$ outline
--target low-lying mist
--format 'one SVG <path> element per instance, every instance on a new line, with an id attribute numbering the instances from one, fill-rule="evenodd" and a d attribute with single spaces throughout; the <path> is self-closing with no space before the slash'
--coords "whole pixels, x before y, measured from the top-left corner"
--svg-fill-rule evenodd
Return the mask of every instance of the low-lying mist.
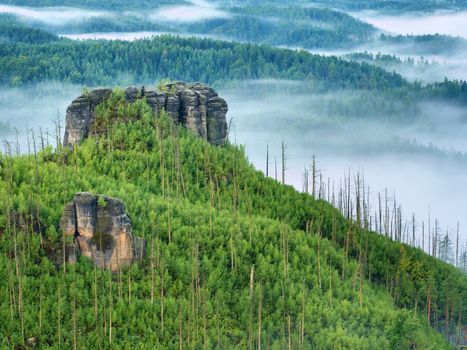
<path id="1" fill-rule="evenodd" d="M 258 169 L 265 171 L 266 148 L 269 143 L 270 160 L 269 175 L 274 177 L 274 159 L 280 169 L 281 141 L 285 142 L 287 157 L 286 182 L 302 191 L 304 167 L 309 167 L 314 154 L 323 180 L 334 184 L 337 188 L 339 181 L 350 171 L 364 173 L 366 183 L 370 188 L 374 211 L 376 194 L 387 189 L 390 194 L 394 193 L 408 220 L 414 212 L 418 221 L 426 220 L 430 209 L 432 221 L 437 218 L 444 234 L 446 228 L 452 235 L 459 220 L 463 239 L 467 238 L 467 229 L 465 193 L 467 186 L 467 141 L 465 137 L 467 130 L 467 114 L 465 109 L 444 104 L 430 103 L 420 103 L 415 106 L 379 93 L 344 91 L 319 92 L 311 83 L 288 81 L 265 80 L 238 82 L 219 88 L 219 94 L 227 100 L 230 109 L 228 116 L 234 120 L 230 136 L 232 142 L 245 145 L 247 156 Z M 74 98 L 81 94 L 81 87 L 55 83 L 28 87 L 0 90 L 0 104 L 1 138 L 15 142 L 18 129 L 21 152 L 28 152 L 26 130 L 34 130 L 37 140 L 41 128 L 45 138 L 54 145 L 55 121 L 60 117 L 63 133 L 66 108 Z"/>
<path id="2" fill-rule="evenodd" d="M 4 5 L 0 4 L 0 13 L 9 13 L 17 16 L 26 22 L 42 22 L 51 25 L 60 26 L 72 22 L 80 21 L 94 17 L 103 16 L 109 16 L 111 13 L 107 11 L 83 9 L 68 7 L 36 7 L 38 8 Z"/>
<path id="3" fill-rule="evenodd" d="M 404 64 L 388 64 L 384 68 L 396 71 L 411 81 L 420 81 L 426 83 L 438 81 L 445 79 L 467 79 L 467 48 L 464 41 L 458 48 L 455 44 L 460 42 L 459 37 L 467 40 L 467 11 L 454 12 L 450 11 L 431 13 L 401 14 L 395 15 L 385 15 L 379 12 L 369 11 L 365 12 L 352 13 L 352 15 L 373 25 L 384 32 L 401 35 L 447 35 L 452 37 L 441 44 L 442 40 L 438 37 L 438 43 L 429 43 L 431 41 L 419 40 L 415 43 L 416 37 L 412 37 L 414 43 L 397 43 L 386 40 L 382 41 L 377 39 L 372 43 L 368 43 L 356 48 L 355 51 L 363 52 L 365 51 L 376 54 L 380 53 L 390 55 L 395 55 L 403 60 L 410 59 L 421 62 L 421 64 L 408 65 Z"/>
<path id="4" fill-rule="evenodd" d="M 63 132 L 66 108 L 74 98 L 81 94 L 81 87 L 56 83 L 44 83 L 36 86 L 17 88 L 4 88 L 0 89 L 0 122 L 7 126 L 4 131 L 0 136 L 12 142 L 16 142 L 16 132 L 18 132 L 18 139 L 21 152 L 26 152 L 28 148 L 27 134 L 25 130 L 34 130 L 37 137 L 42 129 L 45 141 L 48 138 L 50 144 L 55 145 L 55 125 L 58 117 L 61 121 L 62 130 Z"/>
<path id="5" fill-rule="evenodd" d="M 412 117 L 394 116 L 386 113 L 384 107 L 380 112 L 372 111 L 368 102 L 357 92 L 344 91 L 321 93 L 313 92 L 313 88 L 302 83 L 286 81 L 250 81 L 222 89 L 221 94 L 230 104 L 229 114 L 234 124 L 230 137 L 233 142 L 245 145 L 248 157 L 256 167 L 264 172 L 266 165 L 266 148 L 269 143 L 270 162 L 269 175 L 274 177 L 274 160 L 280 170 L 281 152 L 281 142 L 286 143 L 287 163 L 286 182 L 301 190 L 303 186 L 304 167 L 309 167 L 314 154 L 325 181 L 329 177 L 336 187 L 345 174 L 360 172 L 364 173 L 366 183 L 370 188 L 373 205 L 378 192 L 395 192 L 397 200 L 401 205 L 407 220 L 415 213 L 417 221 L 426 220 L 430 209 L 432 219 L 439 218 L 443 234 L 447 228 L 452 235 L 459 220 L 463 239 L 467 238 L 467 229 L 465 191 L 467 187 L 467 155 L 467 141 L 464 136 L 467 129 L 467 118 L 466 111 L 456 107 L 429 103 L 418 105 Z M 333 111 L 337 102 L 343 100 L 354 101 L 348 103 L 362 106 L 361 114 L 349 115 L 347 106 L 341 113 Z M 373 96 L 377 100 L 381 97 Z"/>
<path id="6" fill-rule="evenodd" d="M 178 22 L 188 23 L 218 18 L 226 18 L 230 16 L 228 12 L 214 6 L 213 4 L 206 1 L 192 0 L 190 5 L 178 5 L 161 8 L 151 13 L 149 17 L 153 20 L 157 21 Z"/>
<path id="7" fill-rule="evenodd" d="M 376 42 L 356 48 L 355 52 L 364 52 L 374 56 L 379 55 L 384 55 L 393 56 L 393 59 L 380 61 L 369 61 L 368 63 L 375 64 L 389 71 L 396 71 L 410 81 L 418 81 L 424 83 L 429 83 L 442 81 L 446 78 L 452 80 L 460 79 L 467 80 L 467 47 L 463 47 L 456 49 L 452 49 L 434 54 L 420 53 L 422 47 L 413 45 L 390 45 L 383 42 L 376 41 Z"/>
<path id="8" fill-rule="evenodd" d="M 467 11 L 454 12 L 452 11 L 429 13 L 406 14 L 398 15 L 386 15 L 375 12 L 366 12 L 352 13 L 352 15 L 361 19 L 379 28 L 388 32 L 400 34 L 433 34 L 438 33 L 467 38 Z"/>

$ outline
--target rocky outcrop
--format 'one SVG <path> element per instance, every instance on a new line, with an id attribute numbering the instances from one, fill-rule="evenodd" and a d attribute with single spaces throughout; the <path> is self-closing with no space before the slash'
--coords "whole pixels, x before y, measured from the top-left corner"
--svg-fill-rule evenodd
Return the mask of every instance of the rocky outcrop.
<path id="1" fill-rule="evenodd" d="M 130 87 L 125 90 L 125 100 L 130 103 L 145 97 L 148 104 L 156 114 L 164 109 L 175 122 L 183 125 L 212 144 L 221 146 L 227 139 L 227 128 L 226 115 L 228 108 L 226 101 L 218 96 L 214 90 L 205 84 L 198 83 L 190 84 L 182 82 L 165 84 L 160 91 L 142 88 Z M 66 116 L 66 127 L 64 141 L 64 145 L 68 146 L 78 144 L 90 135 L 90 128 L 95 118 L 95 110 L 97 106 L 108 98 L 113 91 L 109 89 L 97 89 L 76 98 L 67 109 Z"/>
<path id="2" fill-rule="evenodd" d="M 72 202 L 66 205 L 60 222 L 60 227 L 66 239 L 66 246 L 65 250 L 67 263 L 75 263 L 78 254 L 88 257 L 100 268 L 116 271 L 136 260 L 142 259 L 144 248 L 144 241 L 132 234 L 132 228 L 130 219 L 126 213 L 124 204 L 118 199 L 102 195 L 96 196 L 86 192 L 76 193 Z"/>

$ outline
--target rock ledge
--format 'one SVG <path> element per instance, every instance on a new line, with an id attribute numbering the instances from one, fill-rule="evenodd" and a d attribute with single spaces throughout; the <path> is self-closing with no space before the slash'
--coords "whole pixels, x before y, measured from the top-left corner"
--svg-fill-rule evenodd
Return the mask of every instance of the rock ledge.
<path id="1" fill-rule="evenodd" d="M 133 236 L 131 222 L 125 211 L 125 205 L 118 199 L 103 195 L 95 196 L 87 192 L 76 193 L 72 202 L 65 205 L 64 211 L 60 223 L 60 227 L 66 238 L 66 259 L 68 263 L 75 263 L 79 253 L 87 257 L 99 268 L 117 271 L 122 267 L 131 264 L 134 260 L 142 260 L 144 249 L 144 242 L 142 238 Z"/>
<path id="2" fill-rule="evenodd" d="M 150 89 L 131 87 L 124 90 L 126 102 L 132 103 L 138 99 L 146 98 L 148 104 L 156 114 L 162 110 L 166 111 L 175 122 L 181 124 L 212 144 L 217 146 L 225 144 L 227 136 L 227 128 L 226 115 L 228 108 L 226 101 L 217 95 L 215 90 L 204 84 L 198 83 L 190 84 L 182 82 L 164 84 L 160 92 Z M 64 146 L 77 145 L 89 136 L 90 127 L 95 119 L 95 110 L 98 105 L 108 99 L 113 90 L 105 88 L 94 90 L 75 99 L 67 109 L 66 114 L 66 126 L 64 140 Z"/>

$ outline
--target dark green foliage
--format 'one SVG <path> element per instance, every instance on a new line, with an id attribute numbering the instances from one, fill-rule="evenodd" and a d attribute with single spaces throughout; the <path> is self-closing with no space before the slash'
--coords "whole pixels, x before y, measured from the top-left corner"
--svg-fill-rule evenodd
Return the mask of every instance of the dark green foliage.
<path id="1" fill-rule="evenodd" d="M 108 0 L 104 1 L 98 0 L 2 0 L 2 4 L 6 4 L 20 6 L 42 7 L 51 6 L 66 6 L 82 8 L 98 9 L 119 10 L 152 9 L 158 6 L 177 4 L 186 4 L 187 2 L 183 0 L 134 0 L 130 1 L 124 0 Z"/>
<path id="2" fill-rule="evenodd" d="M 45 23 L 36 23 L 33 25 L 53 32 L 62 34 L 65 33 L 69 34 L 74 33 L 88 33 L 123 32 L 154 31 L 171 31 L 176 32 L 176 30 L 163 25 L 152 22 L 136 16 L 123 15 L 118 17 L 106 16 L 93 17 L 61 25 L 52 25 Z"/>
<path id="3" fill-rule="evenodd" d="M 203 81 L 210 83 L 226 80 L 268 78 L 301 79 L 310 79 L 326 86 L 349 88 L 380 89 L 402 88 L 410 86 L 400 75 L 364 64 L 351 63 L 337 58 L 312 55 L 303 51 L 296 51 L 246 44 L 239 44 L 192 38 L 186 39 L 170 36 L 162 36 L 157 38 L 131 42 L 98 40 L 79 42 L 64 39 L 50 45 L 10 45 L 4 44 L 0 46 L 0 84 L 12 84 L 56 80 L 78 84 L 97 85 L 101 84 L 147 82 L 168 77 L 175 79 L 189 81 Z"/>
<path id="4" fill-rule="evenodd" d="M 150 39 L 138 40 L 133 42 L 100 40 L 76 41 L 61 39 L 47 44 L 0 44 L 0 84 L 12 86 L 49 81 L 57 81 L 91 86 L 117 84 L 125 85 L 134 84 L 147 84 L 155 80 L 170 77 L 175 80 L 194 81 L 202 81 L 212 84 L 221 84 L 234 80 L 270 78 L 304 80 L 311 82 L 321 89 L 334 89 L 338 88 L 368 90 L 376 90 L 402 99 L 415 100 L 422 98 L 439 98 L 467 104 L 467 86 L 465 81 L 453 81 L 447 80 L 422 87 L 421 84 L 408 82 L 395 72 L 389 72 L 366 63 L 349 62 L 343 59 L 316 55 L 300 50 L 280 49 L 261 45 L 232 43 L 207 39 L 185 38 L 170 36 L 161 36 Z"/>
<path id="5" fill-rule="evenodd" d="M 372 38 L 375 31 L 374 27 L 344 13 L 329 9 L 292 7 L 288 8 L 265 6 L 241 7 L 229 9 L 234 15 L 228 18 L 211 20 L 193 24 L 186 28 L 187 32 L 192 32 L 225 36 L 243 41 L 295 47 L 301 47 L 309 49 L 316 48 L 349 48 L 367 41 Z"/>
<path id="6" fill-rule="evenodd" d="M 455 10 L 467 8 L 467 4 L 466 0 L 443 0 L 439 1 L 427 0 L 414 1 L 410 0 L 318 0 L 313 2 L 314 6 L 318 5 L 351 11 L 372 10 L 377 10 L 386 13 L 399 13 L 415 11 L 416 12 L 431 12 L 437 10 L 444 9 Z M 310 3 L 310 0 L 238 0 L 235 2 L 239 3 L 253 5 L 264 5 L 265 3 L 278 5 L 291 4 L 295 5 L 300 4 L 305 5 Z M 230 1 L 225 0 L 226 3 Z"/>
<path id="7" fill-rule="evenodd" d="M 116 110 L 124 117 L 103 123 L 109 130 L 105 135 L 90 138 L 74 150 L 62 149 L 46 158 L 38 156 L 37 175 L 34 157 L 0 155 L 0 279 L 5 282 L 0 289 L 0 320 L 0 346 L 10 348 L 19 346 L 33 336 L 40 347 L 117 348 L 257 348 L 259 338 L 263 347 L 282 348 L 355 349 L 448 349 L 448 344 L 428 324 L 425 316 L 427 293 L 431 299 L 431 323 L 439 328 L 444 324 L 444 307 L 454 307 L 456 323 L 447 325 L 448 335 L 457 332 L 457 313 L 461 312 L 460 325 L 466 324 L 466 276 L 453 267 L 428 256 L 421 251 L 356 228 L 327 203 L 266 178 L 249 164 L 242 150 L 230 145 L 218 149 L 175 125 L 164 114 L 157 120 L 143 99 L 130 106 L 115 94 L 114 103 L 100 106 L 98 119 Z M 115 274 L 96 270 L 84 257 L 75 266 L 55 267 L 44 254 L 39 235 L 12 228 L 9 212 L 13 209 L 28 215 L 32 207 L 46 227 L 57 229 L 63 206 L 78 190 L 102 193 L 123 199 L 132 220 L 133 232 L 148 241 L 145 261 Z"/>
<path id="8" fill-rule="evenodd" d="M 379 38 L 383 45 L 398 45 L 400 51 L 404 52 L 404 46 L 406 51 L 414 55 L 424 55 L 457 54 L 462 50 L 467 50 L 467 40 L 460 37 L 454 37 L 447 35 L 434 34 L 432 35 L 401 35 L 393 36 L 381 34 Z"/>
<path id="9" fill-rule="evenodd" d="M 20 43 L 39 44 L 46 43 L 58 40 L 58 36 L 42 30 L 29 27 L 21 24 L 16 21 L 14 16 L 2 14 L 0 14 L 0 42 L 9 43 Z"/>

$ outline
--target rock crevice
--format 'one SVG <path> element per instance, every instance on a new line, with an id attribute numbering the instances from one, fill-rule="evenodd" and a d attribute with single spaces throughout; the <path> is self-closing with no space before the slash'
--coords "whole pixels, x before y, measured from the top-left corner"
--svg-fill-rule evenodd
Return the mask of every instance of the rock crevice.
<path id="1" fill-rule="evenodd" d="M 182 82 L 165 84 L 160 91 L 142 88 L 130 87 L 124 90 L 125 99 L 128 103 L 132 103 L 139 99 L 145 98 L 148 104 L 156 114 L 163 110 L 177 123 L 181 124 L 192 131 L 197 135 L 214 145 L 223 145 L 227 137 L 227 126 L 226 115 L 228 108 L 226 101 L 219 96 L 215 90 L 204 84 L 198 83 L 190 84 Z M 108 99 L 112 92 L 112 89 L 96 89 L 75 99 L 67 109 L 66 114 L 66 126 L 64 140 L 64 145 L 69 146 L 81 143 L 90 133 L 90 128 L 95 118 L 95 110 L 98 105 Z"/>
<path id="2" fill-rule="evenodd" d="M 98 267 L 115 271 L 130 264 L 136 260 L 141 260 L 144 252 L 144 241 L 132 234 L 132 228 L 130 219 L 125 210 L 125 205 L 118 199 L 102 195 L 95 196 L 87 192 L 81 192 L 75 194 L 72 202 L 66 205 L 60 222 L 60 226 L 66 240 L 66 258 L 69 263 L 75 263 L 78 254 L 88 257 Z"/>

